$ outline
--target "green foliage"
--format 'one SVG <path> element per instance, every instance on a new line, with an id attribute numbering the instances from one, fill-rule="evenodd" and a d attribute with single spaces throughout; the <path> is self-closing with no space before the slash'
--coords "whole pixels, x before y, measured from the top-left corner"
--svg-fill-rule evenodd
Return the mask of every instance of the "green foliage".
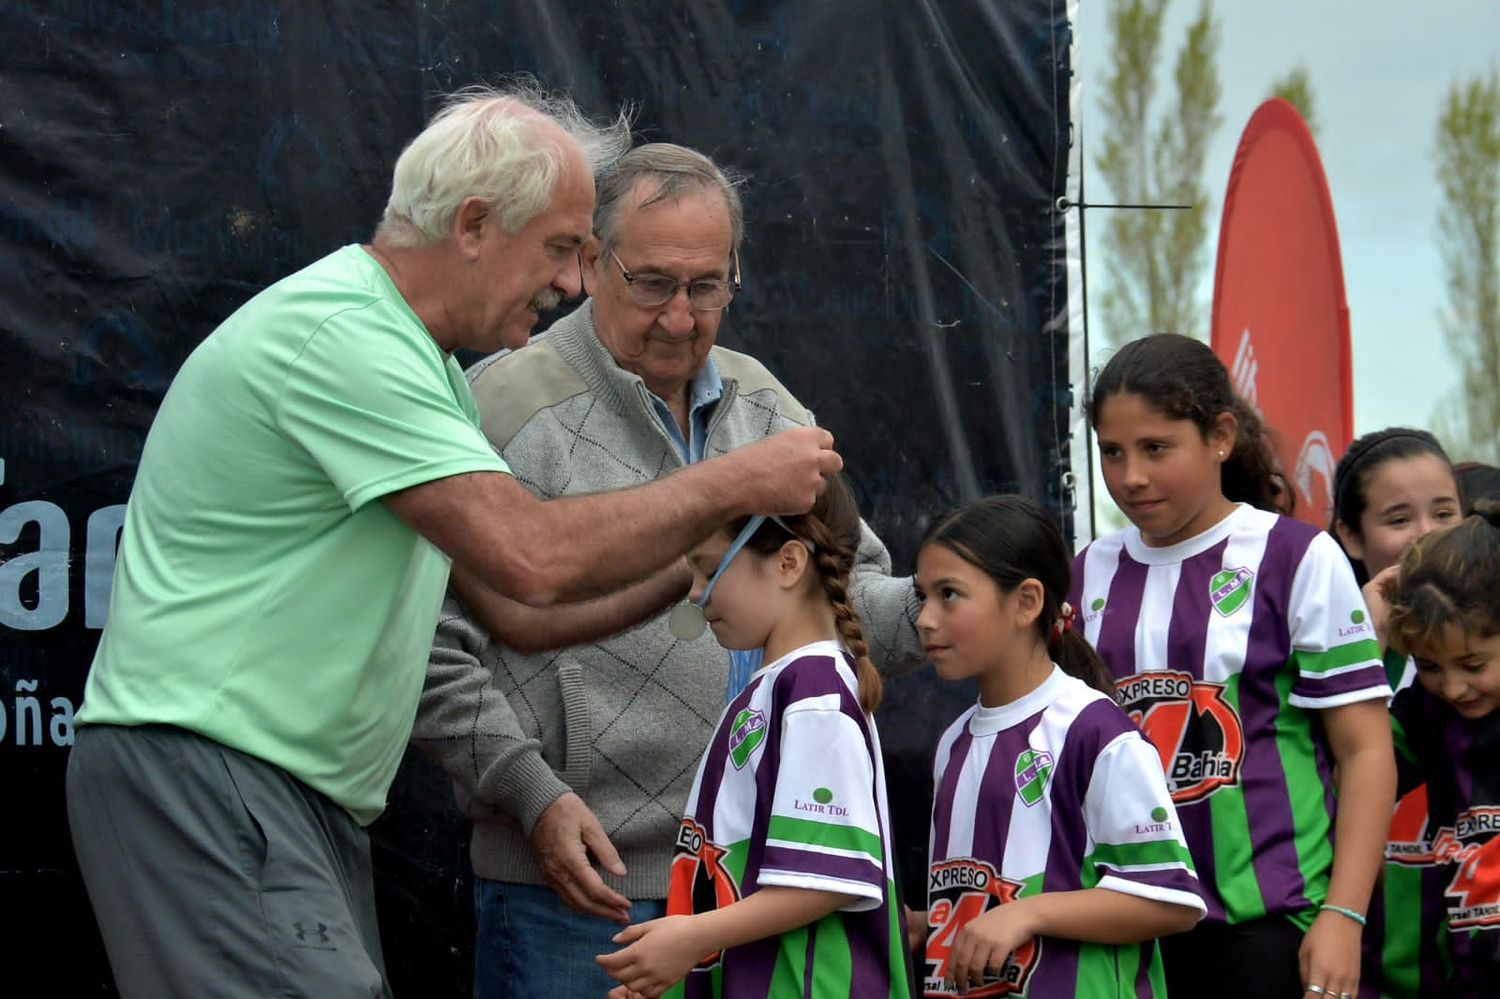
<path id="1" fill-rule="evenodd" d="M 1319 130 L 1315 114 L 1314 97 L 1307 68 L 1300 64 L 1273 83 L 1271 96 L 1285 99 L 1295 107 L 1316 139 Z"/>
<path id="2" fill-rule="evenodd" d="M 1442 323 L 1462 373 L 1462 402 L 1439 412 L 1453 457 L 1500 462 L 1500 69 L 1490 74 L 1455 83 L 1444 98 L 1436 131 L 1436 175 L 1443 198 L 1438 220 L 1439 243 L 1446 271 L 1448 300 Z"/>
<path id="3" fill-rule="evenodd" d="M 1204 0 L 1175 59 L 1171 104 L 1153 125 L 1152 114 L 1166 0 L 1112 0 L 1107 13 L 1111 63 L 1107 87 L 1101 102 L 1104 123 L 1102 149 L 1094 162 L 1117 202 L 1136 204 L 1192 204 L 1190 211 L 1112 209 L 1105 218 L 1107 287 L 1101 299 L 1105 340 L 1118 344 L 1151 332 L 1171 331 L 1202 335 L 1203 308 L 1195 293 L 1206 261 L 1205 241 L 1212 205 L 1202 174 L 1209 140 L 1222 122 L 1217 110 L 1220 94 L 1217 66 L 1218 28 L 1210 0 Z"/>

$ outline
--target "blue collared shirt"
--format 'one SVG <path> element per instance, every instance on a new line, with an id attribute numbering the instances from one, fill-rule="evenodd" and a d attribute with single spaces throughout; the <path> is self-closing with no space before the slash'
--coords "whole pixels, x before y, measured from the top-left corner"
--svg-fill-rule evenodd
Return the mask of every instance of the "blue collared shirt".
<path id="1" fill-rule="evenodd" d="M 722 398 L 723 388 L 722 378 L 711 355 L 688 385 L 689 425 L 690 439 L 685 441 L 680 427 L 666 402 L 653 393 L 651 399 L 657 417 L 667 435 L 671 439 L 686 464 L 702 461 L 709 418 L 713 407 Z"/>
<path id="2" fill-rule="evenodd" d="M 651 398 L 656 416 L 685 463 L 695 463 L 703 459 L 709 419 L 713 408 L 722 398 L 723 389 L 722 378 L 711 356 L 688 385 L 689 421 L 689 439 L 685 440 L 678 424 L 668 405 L 653 393 Z M 726 704 L 738 695 L 761 665 L 762 653 L 759 649 L 749 650 L 728 650 L 729 664 Z"/>

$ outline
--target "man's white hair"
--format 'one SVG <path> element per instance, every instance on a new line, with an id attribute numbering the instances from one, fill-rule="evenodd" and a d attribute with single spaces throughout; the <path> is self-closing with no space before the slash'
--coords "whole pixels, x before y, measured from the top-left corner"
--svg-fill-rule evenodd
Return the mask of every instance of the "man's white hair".
<path id="1" fill-rule="evenodd" d="M 413 247 L 437 244 L 449 236 L 454 217 L 465 198 L 477 196 L 489 203 L 505 230 L 515 233 L 549 206 L 556 183 L 568 167 L 576 146 L 594 174 L 611 166 L 630 146 L 630 114 L 627 108 L 612 122 L 600 126 L 588 120 L 569 96 L 548 94 L 532 80 L 522 80 L 501 87 L 471 86 L 450 95 L 425 129 L 405 147 L 395 165 L 391 194 L 376 234 L 394 246 Z"/>

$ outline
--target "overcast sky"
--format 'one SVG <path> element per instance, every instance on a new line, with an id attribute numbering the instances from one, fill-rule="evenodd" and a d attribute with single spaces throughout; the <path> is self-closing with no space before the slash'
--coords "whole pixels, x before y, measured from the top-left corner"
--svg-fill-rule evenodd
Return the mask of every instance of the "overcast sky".
<path id="1" fill-rule="evenodd" d="M 1337 218 L 1351 319 L 1356 434 L 1395 424 L 1429 426 L 1436 401 L 1458 390 L 1457 367 L 1448 356 L 1439 317 L 1447 293 L 1435 235 L 1439 193 L 1434 174 L 1434 128 L 1444 94 L 1455 80 L 1481 74 L 1500 61 L 1500 3 L 1495 0 L 1377 0 L 1325 2 L 1314 0 L 1221 0 L 1214 6 L 1220 26 L 1219 69 L 1223 123 L 1207 156 L 1206 179 L 1214 199 L 1201 297 L 1206 305 L 1212 288 L 1212 257 L 1229 169 L 1242 129 L 1278 77 L 1300 63 L 1310 71 L 1319 144 Z M 1107 0 L 1081 0 L 1075 50 L 1082 72 L 1085 125 L 1096 151 L 1102 126 L 1099 107 L 1107 66 Z M 1158 94 L 1171 92 L 1171 66 L 1200 0 L 1171 0 L 1165 24 Z M 1090 299 L 1096 306 L 1104 286 L 1104 249 L 1097 238 L 1104 226 L 1089 225 Z M 1102 178 L 1089 166 L 1090 199 L 1101 200 Z"/>

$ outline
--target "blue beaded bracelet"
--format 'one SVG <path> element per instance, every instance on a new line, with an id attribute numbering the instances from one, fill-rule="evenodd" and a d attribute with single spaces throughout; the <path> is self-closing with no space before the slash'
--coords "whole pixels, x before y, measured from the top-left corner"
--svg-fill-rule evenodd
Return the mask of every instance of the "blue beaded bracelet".
<path id="1" fill-rule="evenodd" d="M 1361 926 L 1365 926 L 1367 921 L 1365 916 L 1351 909 L 1331 904 L 1323 904 L 1319 906 L 1319 911 L 1329 911 L 1337 913 L 1346 917 L 1356 922 Z"/>

